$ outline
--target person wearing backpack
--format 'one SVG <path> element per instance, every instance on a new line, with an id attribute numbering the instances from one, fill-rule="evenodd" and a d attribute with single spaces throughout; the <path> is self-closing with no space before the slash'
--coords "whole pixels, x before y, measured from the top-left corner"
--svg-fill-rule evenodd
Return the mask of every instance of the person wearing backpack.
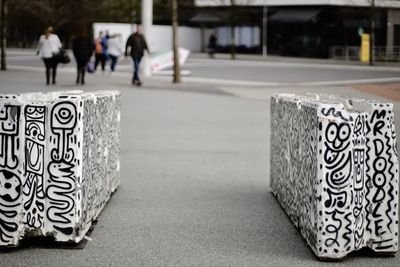
<path id="1" fill-rule="evenodd" d="M 107 58 L 107 40 L 106 36 L 103 36 L 103 32 L 101 31 L 100 30 L 98 37 L 94 39 L 95 61 L 94 68 L 96 71 L 99 64 L 100 62 L 102 71 L 105 71 L 105 66 Z"/>

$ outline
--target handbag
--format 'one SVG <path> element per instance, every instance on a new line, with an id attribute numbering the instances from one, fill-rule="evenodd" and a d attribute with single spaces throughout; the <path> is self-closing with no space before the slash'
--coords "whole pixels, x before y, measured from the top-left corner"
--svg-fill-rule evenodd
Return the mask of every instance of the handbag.
<path id="1" fill-rule="evenodd" d="M 90 73 L 94 73 L 95 69 L 94 67 L 94 63 L 91 61 L 90 60 L 87 64 L 87 72 Z"/>
<path id="2" fill-rule="evenodd" d="M 71 61 L 69 56 L 66 50 L 62 48 L 60 48 L 58 53 L 56 54 L 55 55 L 55 56 L 57 63 L 66 64 L 70 62 Z"/>

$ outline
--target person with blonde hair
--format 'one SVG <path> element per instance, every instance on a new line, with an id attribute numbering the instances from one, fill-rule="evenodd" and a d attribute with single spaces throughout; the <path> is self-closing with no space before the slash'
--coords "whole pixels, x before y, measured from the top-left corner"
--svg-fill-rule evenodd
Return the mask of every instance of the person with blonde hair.
<path id="1" fill-rule="evenodd" d="M 50 83 L 50 72 L 52 72 L 52 84 L 56 84 L 57 65 L 58 63 L 56 56 L 59 52 L 62 46 L 59 37 L 53 33 L 53 27 L 49 26 L 43 35 L 41 35 L 38 43 L 37 54 L 42 58 L 45 65 L 46 71 L 46 84 L 49 85 Z"/>

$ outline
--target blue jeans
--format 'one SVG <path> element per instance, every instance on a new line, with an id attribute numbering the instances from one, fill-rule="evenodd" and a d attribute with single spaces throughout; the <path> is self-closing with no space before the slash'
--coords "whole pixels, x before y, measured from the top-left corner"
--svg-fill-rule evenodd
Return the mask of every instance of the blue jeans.
<path id="1" fill-rule="evenodd" d="M 138 56 L 140 57 L 132 57 L 134 66 L 133 81 L 140 81 L 139 77 L 140 65 L 140 64 L 142 57 Z"/>
<path id="2" fill-rule="evenodd" d="M 111 71 L 114 72 L 115 70 L 116 65 L 118 60 L 118 57 L 117 56 L 109 55 L 111 61 L 111 65 L 110 68 L 111 66 Z"/>

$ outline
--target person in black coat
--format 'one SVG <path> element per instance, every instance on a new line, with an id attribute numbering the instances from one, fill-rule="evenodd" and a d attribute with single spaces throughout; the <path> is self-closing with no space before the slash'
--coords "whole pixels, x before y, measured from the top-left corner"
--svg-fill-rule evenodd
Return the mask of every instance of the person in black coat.
<path id="1" fill-rule="evenodd" d="M 214 59 L 217 47 L 217 38 L 215 34 L 216 33 L 212 33 L 209 38 L 208 47 L 208 53 L 210 58 Z"/>
<path id="2" fill-rule="evenodd" d="M 125 51 L 125 58 L 126 56 L 127 58 L 129 49 L 130 49 L 130 54 L 132 58 L 134 66 L 134 73 L 133 75 L 132 84 L 135 84 L 139 86 L 143 83 L 140 81 L 139 74 L 140 70 L 139 69 L 141 60 L 144 55 L 144 51 L 146 50 L 150 54 L 145 38 L 141 32 L 141 28 L 139 25 L 136 32 L 130 35 L 127 41 Z"/>
<path id="3" fill-rule="evenodd" d="M 94 45 L 92 40 L 88 36 L 87 31 L 83 28 L 81 29 L 80 29 L 77 35 L 73 40 L 72 48 L 74 56 L 76 60 L 77 66 L 77 75 L 76 84 L 80 84 L 78 83 L 84 84 L 85 82 L 85 78 L 84 80 L 86 69 L 86 67 L 93 53 Z"/>

